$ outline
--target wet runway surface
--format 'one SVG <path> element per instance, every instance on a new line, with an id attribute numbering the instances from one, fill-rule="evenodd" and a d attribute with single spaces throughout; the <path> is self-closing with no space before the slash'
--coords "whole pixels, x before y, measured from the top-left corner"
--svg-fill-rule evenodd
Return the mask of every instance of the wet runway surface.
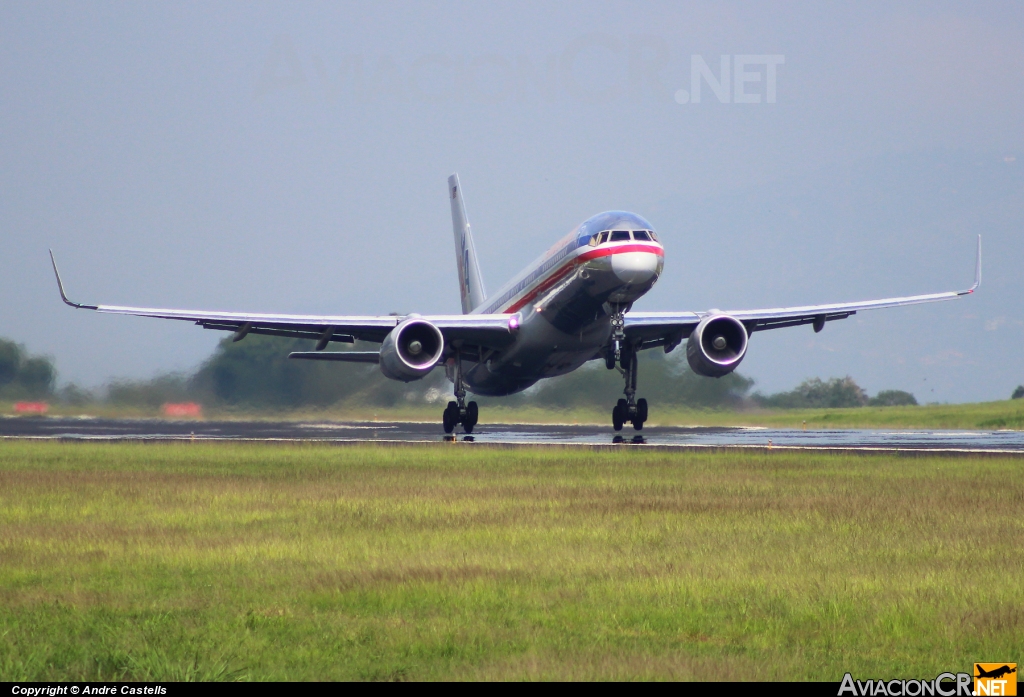
<path id="1" fill-rule="evenodd" d="M 700 427 L 647 427 L 640 434 L 628 427 L 618 434 L 609 427 L 576 425 L 480 424 L 471 439 L 478 443 L 521 445 L 611 445 L 617 443 L 669 447 L 768 447 L 783 448 L 1024 453 L 1024 431 L 906 430 L 836 430 Z M 154 419 L 120 419 L 36 417 L 0 417 L 0 437 L 99 440 L 225 440 L 360 442 L 442 442 L 446 439 L 439 423 L 374 422 L 170 421 Z M 458 438 L 461 442 L 466 437 L 459 432 Z"/>

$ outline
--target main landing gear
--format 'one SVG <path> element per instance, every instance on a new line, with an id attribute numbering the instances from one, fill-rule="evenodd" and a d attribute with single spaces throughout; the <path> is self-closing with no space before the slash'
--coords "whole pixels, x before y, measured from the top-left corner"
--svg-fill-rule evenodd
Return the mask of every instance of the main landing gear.
<path id="1" fill-rule="evenodd" d="M 449 401 L 443 413 L 443 426 L 445 434 L 451 434 L 457 425 L 461 423 L 466 434 L 471 434 L 478 420 L 479 411 L 477 403 L 473 401 L 466 402 L 466 391 L 462 380 L 461 361 L 458 354 L 455 359 L 455 401 Z"/>
<path id="2" fill-rule="evenodd" d="M 620 399 L 611 412 L 614 431 L 621 431 L 625 423 L 632 423 L 635 430 L 640 431 L 648 418 L 648 404 L 646 399 L 636 399 L 637 372 L 637 355 L 636 346 L 626 344 L 624 329 L 624 313 L 617 307 L 610 319 L 612 330 L 611 345 L 606 356 L 606 368 L 613 369 L 618 361 L 625 380 L 624 399 Z"/>

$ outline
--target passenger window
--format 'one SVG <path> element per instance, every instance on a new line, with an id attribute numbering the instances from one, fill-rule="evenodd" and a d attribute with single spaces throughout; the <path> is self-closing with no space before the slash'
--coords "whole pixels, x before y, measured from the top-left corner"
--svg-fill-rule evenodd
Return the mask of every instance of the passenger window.
<path id="1" fill-rule="evenodd" d="M 611 236 L 610 241 L 615 242 L 627 241 L 631 240 L 629 231 L 617 231 L 619 230 L 611 232 Z"/>
<path id="2" fill-rule="evenodd" d="M 650 241 L 650 237 L 647 231 L 639 230 L 641 231 L 633 231 L 633 236 L 635 240 Z"/>

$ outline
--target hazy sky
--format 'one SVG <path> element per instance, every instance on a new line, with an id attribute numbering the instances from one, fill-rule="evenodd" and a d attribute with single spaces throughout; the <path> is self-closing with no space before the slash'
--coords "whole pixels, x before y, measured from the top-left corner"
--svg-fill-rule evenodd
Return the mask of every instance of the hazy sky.
<path id="1" fill-rule="evenodd" d="M 61 380 L 88 384 L 196 367 L 223 335 L 184 323 L 98 315 L 66 308 L 58 299 L 45 249 L 54 247 L 69 293 L 77 301 L 211 309 L 321 313 L 458 312 L 459 303 L 445 179 L 454 170 L 461 176 L 486 283 L 493 290 L 580 221 L 602 210 L 625 208 L 651 219 L 666 246 L 665 275 L 636 310 L 744 308 L 852 300 L 963 288 L 971 283 L 975 235 L 985 236 L 985 284 L 975 297 L 946 304 L 862 313 L 815 335 L 808 326 L 755 335 L 741 370 L 766 391 L 788 389 L 806 377 L 852 376 L 867 389 L 907 388 L 924 401 L 1003 399 L 1024 379 L 1024 122 L 1024 6 L 1019 3 L 506 3 L 24 3 L 5 1 L 0 14 L 0 334 L 56 358 Z M 696 101 L 692 69 L 702 90 Z"/>

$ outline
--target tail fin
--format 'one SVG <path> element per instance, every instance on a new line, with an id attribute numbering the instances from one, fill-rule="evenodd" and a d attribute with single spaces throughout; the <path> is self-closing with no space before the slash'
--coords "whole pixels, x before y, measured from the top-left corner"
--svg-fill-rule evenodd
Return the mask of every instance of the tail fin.
<path id="1" fill-rule="evenodd" d="M 463 313 L 467 314 L 482 305 L 486 298 L 486 292 L 484 288 L 471 231 L 465 208 L 462 192 L 457 174 L 452 174 L 448 180 L 448 190 L 450 199 L 454 234 Z"/>

